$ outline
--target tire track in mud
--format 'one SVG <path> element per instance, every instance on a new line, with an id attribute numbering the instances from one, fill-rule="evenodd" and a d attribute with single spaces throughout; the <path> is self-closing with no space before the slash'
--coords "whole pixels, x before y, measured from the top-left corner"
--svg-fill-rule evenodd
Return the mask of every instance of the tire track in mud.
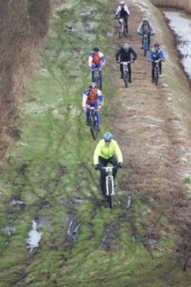
<path id="1" fill-rule="evenodd" d="M 161 239 L 164 233 L 164 238 L 168 238 L 168 232 L 166 232 L 160 221 L 163 216 L 167 218 L 170 225 L 172 226 L 174 239 L 177 244 L 176 254 L 184 271 L 191 267 L 190 257 L 191 243 L 191 233 L 190 229 L 191 221 L 191 208 L 182 179 L 183 168 L 180 159 L 183 155 L 182 148 L 189 139 L 185 139 L 186 135 L 182 133 L 183 128 L 178 120 L 176 120 L 173 106 L 171 106 L 168 100 L 168 96 L 170 92 L 162 77 L 161 76 L 157 87 L 151 83 L 151 66 L 143 56 L 143 52 L 140 48 L 141 44 L 141 37 L 136 34 L 137 27 L 141 20 L 145 16 L 138 7 L 134 5 L 129 0 L 129 7 L 131 15 L 129 21 L 129 36 L 120 42 L 116 33 L 113 38 L 113 49 L 115 51 L 127 41 L 137 53 L 138 57 L 136 61 L 132 66 L 132 84 L 125 90 L 123 81 L 119 79 L 120 73 L 114 66 L 116 83 L 120 92 L 118 98 L 109 102 L 115 108 L 110 115 L 112 119 L 112 131 L 120 144 L 123 152 L 125 165 L 123 171 L 123 177 L 121 181 L 120 186 L 124 194 L 132 194 L 145 200 L 149 206 L 149 198 L 153 198 L 154 202 L 151 206 L 152 213 L 144 227 L 146 231 L 146 239 L 145 244 L 147 247 L 148 238 Z M 157 40 L 157 33 L 156 36 L 151 38 L 151 44 Z M 163 66 L 169 64 L 166 61 Z"/>

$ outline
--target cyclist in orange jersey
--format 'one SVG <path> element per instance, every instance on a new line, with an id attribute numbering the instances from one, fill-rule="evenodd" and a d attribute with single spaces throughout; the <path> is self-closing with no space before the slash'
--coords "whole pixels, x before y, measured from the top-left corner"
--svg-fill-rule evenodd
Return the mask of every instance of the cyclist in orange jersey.
<path id="1" fill-rule="evenodd" d="M 105 59 L 104 55 L 100 50 L 98 46 L 94 47 L 92 52 L 89 54 L 88 65 L 89 63 L 89 68 L 90 70 L 96 68 L 100 68 L 99 72 L 100 78 L 100 90 L 102 90 L 102 81 L 103 83 L 102 69 L 105 65 Z M 94 71 L 92 71 L 92 82 L 94 82 Z"/>
<path id="2" fill-rule="evenodd" d="M 89 125 L 90 107 L 95 107 L 95 116 L 97 117 L 97 121 L 98 129 L 99 131 L 100 120 L 99 111 L 98 113 L 98 108 L 103 106 L 104 102 L 104 99 L 102 93 L 97 87 L 96 83 L 92 82 L 89 87 L 89 88 L 85 90 L 83 94 L 82 107 L 83 109 L 86 113 L 86 125 Z"/>

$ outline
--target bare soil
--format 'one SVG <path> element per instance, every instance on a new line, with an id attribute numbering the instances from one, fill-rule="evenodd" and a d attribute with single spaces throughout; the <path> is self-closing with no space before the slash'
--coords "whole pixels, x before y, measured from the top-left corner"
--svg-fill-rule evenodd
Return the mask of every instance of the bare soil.
<path id="1" fill-rule="evenodd" d="M 143 50 L 140 49 L 141 45 L 141 38 L 135 32 L 139 23 L 144 16 L 142 12 L 135 5 L 129 5 L 131 15 L 129 21 L 129 36 L 121 41 L 116 34 L 113 40 L 113 47 L 114 51 L 126 42 L 128 42 L 138 55 L 136 62 L 132 65 L 132 82 L 127 90 L 124 87 L 124 82 L 120 78 L 120 73 L 114 65 L 116 84 L 120 92 L 118 97 L 110 101 L 110 104 L 115 107 L 113 114 L 108 115 L 112 119 L 113 133 L 117 138 L 123 152 L 125 165 L 124 168 L 121 189 L 128 194 L 134 194 L 143 198 L 148 202 L 147 198 L 151 197 L 154 201 L 150 206 L 152 210 L 152 214 L 145 227 L 147 231 L 147 239 L 144 243 L 148 242 L 148 238 L 169 238 L 170 235 L 161 222 L 163 215 L 167 218 L 171 226 L 171 235 L 178 245 L 175 256 L 176 255 L 184 271 L 191 266 L 191 232 L 190 228 L 191 224 L 191 207 L 182 178 L 184 170 L 181 159 L 183 155 L 183 151 L 189 148 L 191 139 L 186 134 L 182 135 L 184 129 L 181 125 L 180 121 L 176 118 L 174 109 L 172 105 L 169 101 L 169 91 L 163 80 L 163 76 L 160 77 L 158 86 L 151 83 L 151 65 L 143 55 Z M 170 35 L 172 34 L 165 23 L 169 41 L 168 46 L 170 50 L 175 44 L 175 39 Z M 184 83 L 189 88 L 188 80 L 180 67 L 181 79 Z M 151 39 L 151 43 L 157 40 L 156 36 Z M 168 65 L 167 60 L 163 65 Z M 177 53 L 173 51 L 176 57 Z"/>

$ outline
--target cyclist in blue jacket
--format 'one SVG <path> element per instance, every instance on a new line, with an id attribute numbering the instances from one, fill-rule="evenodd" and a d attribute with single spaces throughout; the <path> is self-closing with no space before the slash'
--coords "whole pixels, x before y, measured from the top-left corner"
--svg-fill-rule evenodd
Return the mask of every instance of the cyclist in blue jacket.
<path id="1" fill-rule="evenodd" d="M 157 60 L 161 59 L 162 60 L 159 63 L 159 73 L 161 76 L 162 72 L 162 64 L 161 62 L 164 61 L 165 61 L 165 57 L 163 52 L 161 48 L 160 49 L 160 44 L 157 42 L 156 42 L 153 47 L 150 51 L 148 58 L 148 61 L 152 62 L 152 81 L 154 84 L 154 72 L 155 62 L 153 61 Z"/>

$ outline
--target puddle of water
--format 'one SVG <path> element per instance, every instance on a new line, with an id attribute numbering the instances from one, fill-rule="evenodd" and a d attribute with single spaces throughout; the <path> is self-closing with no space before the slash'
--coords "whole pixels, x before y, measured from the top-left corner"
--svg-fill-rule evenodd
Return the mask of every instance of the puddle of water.
<path id="1" fill-rule="evenodd" d="M 150 245 L 156 244 L 158 241 L 154 239 L 149 239 L 148 241 Z"/>
<path id="2" fill-rule="evenodd" d="M 185 71 L 188 75 L 188 76 L 191 80 L 191 19 L 186 19 L 184 14 L 180 12 L 167 11 L 163 11 L 164 14 L 167 19 L 170 20 L 169 25 L 170 27 L 175 33 L 177 35 L 178 43 L 177 47 L 183 57 L 181 61 Z"/>
<path id="3" fill-rule="evenodd" d="M 131 203 L 131 196 L 128 196 L 126 208 L 128 209 L 130 207 Z"/>
<path id="4" fill-rule="evenodd" d="M 28 234 L 28 238 L 26 239 L 27 247 L 28 248 L 30 248 L 30 251 L 31 253 L 33 249 L 39 247 L 39 243 L 41 239 L 43 233 L 38 231 L 37 230 L 38 225 L 37 224 L 35 220 L 32 220 L 32 228 L 29 232 Z"/>
<path id="5" fill-rule="evenodd" d="M 22 201 L 13 199 L 11 202 L 12 205 L 20 205 L 24 204 Z"/>

